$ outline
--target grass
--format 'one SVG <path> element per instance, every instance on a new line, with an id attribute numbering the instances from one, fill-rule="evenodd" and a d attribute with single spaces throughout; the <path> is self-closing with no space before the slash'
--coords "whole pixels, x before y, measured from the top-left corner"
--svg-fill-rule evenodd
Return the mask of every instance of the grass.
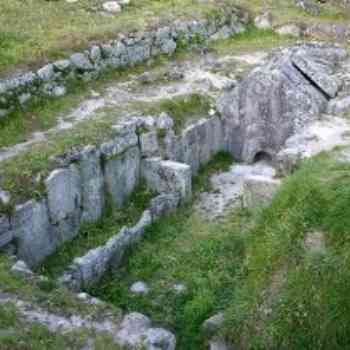
<path id="1" fill-rule="evenodd" d="M 44 326 L 23 320 L 21 316 L 13 305 L 11 303 L 0 305 L 0 350 L 57 350 L 61 349 L 80 350 L 87 344 L 89 338 L 95 339 L 94 349 L 99 350 L 107 349 L 114 350 L 121 350 L 121 348 L 113 343 L 112 339 L 109 335 L 101 334 L 98 335 L 88 331 L 70 332 L 63 334 L 51 332 Z"/>
<path id="2" fill-rule="evenodd" d="M 272 30 L 268 29 L 264 30 L 260 30 L 253 26 L 248 26 L 246 31 L 238 34 L 231 38 L 224 40 L 216 42 L 211 43 L 210 47 L 221 55 L 227 54 L 231 54 L 234 52 L 240 53 L 245 52 L 249 52 L 261 50 L 265 51 L 274 48 L 282 46 L 290 45 L 297 42 L 297 39 L 291 37 L 285 36 L 281 36 L 277 34 Z"/>
<path id="3" fill-rule="evenodd" d="M 122 12 L 115 16 L 104 16 L 101 12 L 101 2 L 96 0 L 84 0 L 71 4 L 64 1 L 27 0 L 23 2 L 8 0 L 0 0 L 0 27 L 3 28 L 0 38 L 0 73 L 5 74 L 19 66 L 35 66 L 46 61 L 64 57 L 73 52 L 85 48 L 93 42 L 115 39 L 119 33 L 141 31 L 159 24 L 164 25 L 172 21 L 176 18 L 202 18 L 218 12 L 218 4 L 200 4 L 191 0 L 132 0 L 130 5 L 124 8 Z M 226 0 L 219 3 L 221 6 L 225 3 L 232 4 L 232 0 Z"/>
<path id="4" fill-rule="evenodd" d="M 192 122 L 198 119 L 208 117 L 208 113 L 211 107 L 213 102 L 209 96 L 199 95 L 201 94 L 196 93 L 173 97 L 170 99 L 163 99 L 157 102 L 144 102 L 135 104 L 135 109 L 141 109 L 145 115 L 158 115 L 164 112 L 170 115 L 174 122 L 174 130 L 176 134 L 180 134 L 183 129 Z"/>
<path id="5" fill-rule="evenodd" d="M 142 212 L 146 209 L 153 194 L 141 183 L 133 193 L 122 210 L 115 210 L 112 208 L 107 208 L 106 212 L 102 219 L 96 223 L 84 225 L 80 230 L 79 234 L 72 241 L 68 242 L 61 247 L 52 255 L 43 262 L 38 269 L 39 272 L 52 278 L 56 278 L 62 274 L 75 257 L 80 257 L 87 253 L 89 250 L 106 243 L 109 238 L 116 234 L 124 226 L 132 226 L 138 221 L 141 216 Z"/>
<path id="6" fill-rule="evenodd" d="M 198 216 L 189 205 L 174 214 L 164 218 L 147 229 L 145 238 L 130 253 L 126 262 L 117 272 L 105 276 L 102 282 L 90 292 L 128 311 L 136 311 L 144 313 L 150 316 L 153 321 L 175 332 L 179 349 L 200 349 L 204 339 L 201 333 L 200 328 L 203 321 L 217 311 L 223 309 L 227 302 L 228 291 L 235 287 L 234 279 L 244 253 L 244 237 L 240 232 L 246 218 L 244 213 L 235 214 L 222 223 L 209 223 Z M 207 181 L 209 176 L 216 172 L 226 170 L 233 160 L 225 153 L 220 153 L 206 166 L 202 169 L 194 184 L 194 191 L 197 195 L 201 190 L 208 190 Z M 132 296 L 129 291 L 130 285 L 139 280 L 145 281 L 151 288 L 151 294 L 144 297 Z M 187 291 L 183 294 L 178 294 L 170 288 L 177 283 L 185 284 Z"/>
<path id="7" fill-rule="evenodd" d="M 350 322 L 349 315 L 350 305 L 347 291 L 350 285 L 350 238 L 349 234 L 350 220 L 350 179 L 349 175 L 350 165 L 337 162 L 323 155 L 315 159 L 308 161 L 292 176 L 287 180 L 269 208 L 263 212 L 247 241 L 246 257 L 237 282 L 239 286 L 231 295 L 231 305 L 226 312 L 227 322 L 225 333 L 238 347 L 248 349 L 331 349 L 344 349 L 349 347 Z M 307 233 L 313 231 L 323 232 L 326 246 L 325 251 L 313 252 L 305 249 L 304 241 Z"/>

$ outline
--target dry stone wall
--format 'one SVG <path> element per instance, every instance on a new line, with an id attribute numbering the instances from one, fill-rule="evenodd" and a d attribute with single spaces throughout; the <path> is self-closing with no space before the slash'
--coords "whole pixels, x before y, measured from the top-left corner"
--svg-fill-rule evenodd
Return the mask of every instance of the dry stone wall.
<path id="1" fill-rule="evenodd" d="M 70 83 L 79 80 L 87 81 L 95 79 L 104 71 L 123 68 L 143 62 L 153 57 L 163 54 L 173 54 L 177 48 L 204 40 L 226 38 L 243 31 L 248 21 L 248 16 L 235 9 L 223 10 L 220 19 L 213 16 L 212 20 L 189 21 L 176 21 L 170 26 L 162 27 L 156 30 L 130 34 L 104 44 L 93 46 L 83 52 L 75 53 L 66 59 L 56 61 L 46 65 L 35 72 L 30 72 L 5 80 L 0 80 L 0 119 L 8 115 L 17 107 L 23 108 L 36 97 L 59 97 L 65 94 Z"/>
<path id="2" fill-rule="evenodd" d="M 180 135 L 176 135 L 173 129 L 173 120 L 166 113 L 158 117 L 135 117 L 126 119 L 113 126 L 117 133 L 114 138 L 99 145 L 88 145 L 59 157 L 60 167 L 52 171 L 44 182 L 46 196 L 38 200 L 33 199 L 16 206 L 14 211 L 11 215 L 0 214 L 0 248 L 10 245 L 15 247 L 17 256 L 31 267 L 35 267 L 46 257 L 52 254 L 64 243 L 71 240 L 77 235 L 82 224 L 88 222 L 95 222 L 102 216 L 106 206 L 111 204 L 117 210 L 122 207 L 143 178 L 148 187 L 161 196 L 152 203 L 150 210 L 152 220 L 158 218 L 161 213 L 191 198 L 191 179 L 200 166 L 204 164 L 219 151 L 226 149 L 223 121 L 217 116 L 199 120 L 186 128 Z M 115 255 L 115 247 L 120 245 L 120 239 L 128 246 L 130 237 L 139 236 L 140 229 L 128 230 L 114 241 L 110 242 L 107 250 L 103 247 L 109 262 Z M 164 197 L 163 194 L 171 194 L 174 198 Z"/>

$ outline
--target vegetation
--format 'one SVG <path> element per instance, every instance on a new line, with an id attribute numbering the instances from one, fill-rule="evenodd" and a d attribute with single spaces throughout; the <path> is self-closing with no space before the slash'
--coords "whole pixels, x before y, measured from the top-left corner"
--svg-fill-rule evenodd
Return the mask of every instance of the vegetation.
<path id="1" fill-rule="evenodd" d="M 133 1 L 115 16 L 106 16 L 101 13 L 101 2 L 94 0 L 84 0 L 73 3 L 64 2 L 28 0 L 24 2 L 20 2 L 9 0 L 0 0 L 0 28 L 7 28 L 0 33 L 0 73 L 8 72 L 18 65 L 35 65 L 50 60 L 65 57 L 74 51 L 85 48 L 94 41 L 105 41 L 116 38 L 119 33 L 140 31 L 159 23 L 167 24 L 175 18 L 198 18 L 207 16 L 217 11 L 217 4 L 205 3 L 201 4 L 190 0 L 143 0 Z M 225 0 L 220 3 L 232 3 L 232 0 Z"/>
<path id="2" fill-rule="evenodd" d="M 105 209 L 105 214 L 99 222 L 85 225 L 81 228 L 79 233 L 72 241 L 68 242 L 62 246 L 52 255 L 45 260 L 37 271 L 53 278 L 59 277 L 73 260 L 76 257 L 84 256 L 89 250 L 106 243 L 108 239 L 117 234 L 120 229 L 124 226 L 133 226 L 140 218 L 142 213 L 147 207 L 152 196 L 151 192 L 147 190 L 144 184 L 140 184 L 138 188 L 133 193 L 122 210 L 117 210 L 110 207 Z"/>

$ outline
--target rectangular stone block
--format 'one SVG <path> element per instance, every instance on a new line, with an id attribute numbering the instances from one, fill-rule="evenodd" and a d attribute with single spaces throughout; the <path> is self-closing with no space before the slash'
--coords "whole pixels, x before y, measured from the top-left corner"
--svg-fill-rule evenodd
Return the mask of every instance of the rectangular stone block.
<path id="1" fill-rule="evenodd" d="M 78 231 L 80 226 L 82 197 L 81 178 L 78 168 L 72 164 L 69 168 L 57 169 L 53 171 L 45 181 L 47 193 L 50 220 L 56 227 L 57 234 L 63 242 L 74 238 Z"/>
<path id="2" fill-rule="evenodd" d="M 190 199 L 192 194 L 192 183 L 191 179 L 192 175 L 191 169 L 189 165 L 172 161 L 164 161 L 159 158 L 150 158 L 142 161 L 142 176 L 145 180 L 148 187 L 152 190 L 158 193 L 179 193 L 182 201 L 186 201 Z"/>
<path id="3" fill-rule="evenodd" d="M 82 222 L 95 222 L 102 216 L 105 204 L 104 182 L 104 178 L 101 166 L 101 156 L 99 151 L 94 146 L 86 146 L 82 152 L 79 164 L 79 169 L 81 177 L 82 197 Z"/>
<path id="4" fill-rule="evenodd" d="M 26 202 L 25 204 L 17 206 L 14 214 L 12 218 L 13 235 L 14 235 L 17 248 L 17 253 L 18 257 L 26 262 L 30 267 L 34 267 L 40 263 L 43 259 L 53 253 L 56 249 L 60 240 L 49 221 L 49 215 L 46 199 L 39 202 L 33 201 Z"/>
<path id="5" fill-rule="evenodd" d="M 267 207 L 271 202 L 281 183 L 281 180 L 273 179 L 268 177 L 252 175 L 247 177 L 244 181 L 243 188 L 243 204 L 245 208 L 250 209 L 257 209 Z"/>
<path id="6" fill-rule="evenodd" d="M 113 203 L 117 208 L 121 208 L 125 202 L 125 201 L 139 183 L 140 173 L 140 159 L 141 157 L 139 147 L 132 147 L 120 155 L 109 159 L 105 162 L 104 173 L 106 189 Z"/>

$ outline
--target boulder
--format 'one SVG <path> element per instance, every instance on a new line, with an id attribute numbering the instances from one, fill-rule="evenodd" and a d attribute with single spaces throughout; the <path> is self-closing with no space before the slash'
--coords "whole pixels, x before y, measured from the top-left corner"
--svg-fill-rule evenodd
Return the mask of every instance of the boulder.
<path id="1" fill-rule="evenodd" d="M 257 209 L 262 208 L 268 206 L 271 202 L 275 193 L 278 189 L 281 184 L 280 180 L 273 179 L 263 176 L 252 175 L 245 178 L 243 188 L 243 204 L 245 208 L 250 209 Z"/>
<path id="2" fill-rule="evenodd" d="M 164 161 L 159 158 L 149 158 L 142 161 L 142 175 L 145 180 L 148 187 L 152 190 L 159 193 L 178 193 L 181 197 L 181 201 L 188 201 L 192 195 L 192 185 L 191 170 L 189 166 L 185 164 L 171 161 Z"/>
<path id="3" fill-rule="evenodd" d="M 313 0 L 295 0 L 296 5 L 300 8 L 302 9 L 309 14 L 314 15 L 319 15 L 321 10 L 319 5 Z"/>
<path id="4" fill-rule="evenodd" d="M 236 160 L 252 162 L 258 157 L 263 154 L 273 157 L 283 146 L 287 138 L 313 119 L 327 108 L 328 101 L 335 96 L 340 88 L 339 82 L 335 75 L 339 63 L 346 58 L 346 51 L 333 45 L 319 44 L 312 43 L 279 50 L 272 56 L 267 64 L 255 69 L 234 89 L 223 94 L 217 101 L 217 108 L 222 117 L 226 132 L 225 136 L 228 150 Z"/>

